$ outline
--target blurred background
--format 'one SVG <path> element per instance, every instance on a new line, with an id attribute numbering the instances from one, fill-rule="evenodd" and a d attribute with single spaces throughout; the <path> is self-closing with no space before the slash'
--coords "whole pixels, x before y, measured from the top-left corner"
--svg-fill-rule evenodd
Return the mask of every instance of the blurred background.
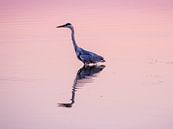
<path id="1" fill-rule="evenodd" d="M 99 0 L 89 0 L 85 1 L 77 0 L 36 0 L 25 1 L 17 0 L 5 0 L 0 2 L 0 87 L 0 128 L 5 129 L 53 129 L 57 128 L 70 129 L 104 129 L 106 128 L 113 129 L 117 128 L 122 129 L 161 129 L 165 128 L 169 129 L 173 129 L 173 97 L 172 93 L 173 60 L 173 1 L 169 0 L 137 0 L 109 0 L 105 1 Z M 71 41 L 70 32 L 68 29 L 58 29 L 55 27 L 68 22 L 72 23 L 75 29 L 75 33 L 76 39 L 80 47 L 87 49 L 102 55 L 105 59 L 105 68 L 93 76 L 87 76 L 87 79 L 78 79 L 83 64 L 76 58 Z M 70 108 L 59 107 L 57 103 L 70 104 L 74 98 L 74 102 Z M 93 73 L 93 68 L 88 70 Z M 75 86 L 73 82 L 77 82 Z"/>

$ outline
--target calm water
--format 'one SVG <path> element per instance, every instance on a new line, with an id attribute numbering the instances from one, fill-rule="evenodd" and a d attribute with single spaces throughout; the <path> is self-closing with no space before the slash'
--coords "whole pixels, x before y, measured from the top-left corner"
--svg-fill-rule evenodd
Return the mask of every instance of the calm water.
<path id="1" fill-rule="evenodd" d="M 79 1 L 72 2 L 64 1 L 52 2 L 40 1 L 36 2 L 32 1 L 28 2 L 11 2 L 7 0 L 0 4 L 1 9 L 0 14 L 0 87 L 0 128 L 3 129 L 116 129 L 173 129 L 173 123 L 173 55 L 173 4 L 170 0 L 153 2 L 145 1 L 140 3 L 124 1 L 114 1 L 107 3 L 97 1 L 90 1 L 82 3 Z M 80 46 L 104 56 L 107 62 L 101 65 L 103 66 L 83 68 L 82 63 L 77 60 L 73 48 L 70 37 L 70 32 L 66 29 L 56 29 L 55 27 L 67 22 L 73 23 L 76 31 L 76 38 Z"/>

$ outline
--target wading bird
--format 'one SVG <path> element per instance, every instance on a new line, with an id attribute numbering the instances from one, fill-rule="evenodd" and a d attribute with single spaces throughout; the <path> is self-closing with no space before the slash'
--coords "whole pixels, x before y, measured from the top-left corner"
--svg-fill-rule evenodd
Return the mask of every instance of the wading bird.
<path id="1" fill-rule="evenodd" d="M 85 50 L 82 48 L 78 47 L 78 46 L 75 40 L 74 32 L 74 28 L 72 24 L 70 23 L 66 23 L 66 24 L 59 26 L 55 27 L 58 28 L 63 28 L 61 27 L 68 28 L 71 30 L 71 36 L 73 44 L 77 58 L 85 64 L 83 65 L 89 65 L 91 63 L 95 64 L 99 62 L 105 62 L 104 58 L 101 56 L 89 51 Z"/>

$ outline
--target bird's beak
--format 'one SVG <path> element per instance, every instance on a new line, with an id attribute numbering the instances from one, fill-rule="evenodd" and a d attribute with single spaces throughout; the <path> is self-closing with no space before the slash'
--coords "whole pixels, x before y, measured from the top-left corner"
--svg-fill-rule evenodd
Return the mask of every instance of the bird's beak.
<path id="1" fill-rule="evenodd" d="M 60 25 L 60 26 L 55 27 L 57 28 L 61 28 L 66 26 L 64 25 Z"/>

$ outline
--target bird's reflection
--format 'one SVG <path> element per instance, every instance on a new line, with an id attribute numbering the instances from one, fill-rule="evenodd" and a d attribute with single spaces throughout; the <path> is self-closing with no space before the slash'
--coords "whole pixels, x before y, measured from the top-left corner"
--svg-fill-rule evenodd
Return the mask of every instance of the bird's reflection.
<path id="1" fill-rule="evenodd" d="M 66 103 L 58 103 L 58 106 L 62 107 L 71 108 L 72 106 L 75 102 L 75 94 L 77 90 L 81 85 L 83 83 L 87 83 L 92 82 L 93 78 L 96 77 L 97 73 L 101 72 L 105 67 L 105 65 L 98 65 L 100 66 L 95 65 L 93 66 L 84 66 L 78 70 L 78 71 L 74 80 L 74 82 L 72 88 L 72 95 L 70 101 L 72 102 Z"/>

